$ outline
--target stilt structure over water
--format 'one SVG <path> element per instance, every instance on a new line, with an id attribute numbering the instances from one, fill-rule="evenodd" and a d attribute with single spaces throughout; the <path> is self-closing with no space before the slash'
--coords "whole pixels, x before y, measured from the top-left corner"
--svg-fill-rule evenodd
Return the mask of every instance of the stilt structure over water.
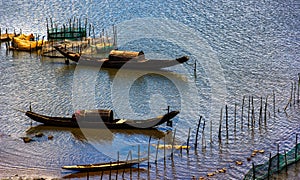
<path id="1" fill-rule="evenodd" d="M 72 40 L 82 40 L 87 37 L 87 19 L 85 19 L 84 25 L 82 28 L 81 24 L 81 20 L 74 17 L 74 20 L 70 19 L 69 20 L 68 24 L 63 24 L 62 27 L 58 27 L 55 23 L 55 25 L 53 25 L 52 18 L 50 18 L 50 28 L 49 25 L 48 19 L 46 19 L 47 23 L 47 37 L 48 41 L 59 41 L 67 39 Z M 90 32 L 91 30 L 91 25 L 89 31 Z"/>

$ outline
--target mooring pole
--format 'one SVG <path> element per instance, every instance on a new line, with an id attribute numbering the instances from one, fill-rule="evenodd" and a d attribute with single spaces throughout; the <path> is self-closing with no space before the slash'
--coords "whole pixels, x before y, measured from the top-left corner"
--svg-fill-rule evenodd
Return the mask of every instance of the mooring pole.
<path id="1" fill-rule="evenodd" d="M 293 92 L 293 82 L 291 82 L 291 90 L 290 103 L 290 108 L 292 106 Z"/>
<path id="2" fill-rule="evenodd" d="M 196 74 L 196 70 L 197 66 L 196 60 L 195 59 L 194 66 L 194 74 Z"/>
<path id="3" fill-rule="evenodd" d="M 276 111 L 275 113 L 276 110 L 276 106 L 275 108 L 276 103 L 275 96 L 275 91 L 273 89 L 273 101 L 274 113 L 274 117 L 276 117 Z"/>
<path id="4" fill-rule="evenodd" d="M 267 112 L 267 105 L 268 97 L 267 95 L 265 104 L 264 117 L 264 123 L 266 126 Z"/>
<path id="5" fill-rule="evenodd" d="M 187 142 L 187 152 L 189 151 L 189 147 L 188 149 L 189 145 L 190 135 L 191 128 L 189 128 Z"/>
<path id="6" fill-rule="evenodd" d="M 271 160 L 272 156 L 271 158 L 271 151 L 269 155 L 268 168 L 268 174 L 267 176 L 268 180 L 270 176 L 271 164 Z"/>
<path id="7" fill-rule="evenodd" d="M 166 164 L 166 150 L 165 147 L 166 149 L 165 142 L 165 135 L 164 137 L 164 167 Z"/>
<path id="8" fill-rule="evenodd" d="M 250 110 L 251 106 L 250 108 L 251 102 L 250 96 L 249 95 L 248 109 L 248 117 L 247 115 L 248 123 L 248 130 L 250 125 L 249 123 L 250 121 Z"/>
<path id="9" fill-rule="evenodd" d="M 284 150 L 285 164 L 285 169 L 287 172 L 287 161 L 286 150 Z"/>
<path id="10" fill-rule="evenodd" d="M 298 135 L 296 132 L 296 140 L 295 153 L 295 162 L 297 160 L 298 150 Z"/>
<path id="11" fill-rule="evenodd" d="M 173 158 L 174 154 L 173 156 L 174 150 L 174 145 L 176 133 L 176 127 L 175 129 L 172 142 L 172 147 L 171 158 L 173 162 Z"/>
<path id="12" fill-rule="evenodd" d="M 112 162 L 110 160 L 110 165 L 109 176 L 109 180 L 111 180 L 112 168 Z"/>
<path id="13" fill-rule="evenodd" d="M 293 90 L 294 94 L 294 98 L 292 99 L 294 99 L 293 103 L 295 106 L 296 100 L 296 91 L 297 87 L 296 86 L 296 82 L 294 82 L 294 92 Z"/>
<path id="14" fill-rule="evenodd" d="M 171 120 L 167 120 L 167 126 L 172 127 L 172 121 Z M 170 106 L 167 106 L 167 112 L 169 115 L 170 111 Z"/>
<path id="15" fill-rule="evenodd" d="M 279 142 L 277 145 L 277 170 L 279 171 L 280 166 L 280 162 L 279 151 Z"/>
<path id="16" fill-rule="evenodd" d="M 262 110 L 263 109 L 262 105 L 263 107 L 262 103 L 263 105 L 262 100 L 262 96 L 261 99 L 260 104 L 260 108 L 259 121 L 259 127 L 260 127 L 262 119 Z"/>
<path id="17" fill-rule="evenodd" d="M 226 113 L 226 120 L 225 118 L 226 124 L 226 138 L 228 141 L 229 136 L 228 138 L 229 134 L 228 136 L 228 108 L 226 103 L 225 107 Z"/>
<path id="18" fill-rule="evenodd" d="M 119 150 L 117 153 L 117 163 L 119 166 Z M 116 180 L 118 179 L 118 169 L 117 167 L 116 174 Z"/>
<path id="19" fill-rule="evenodd" d="M 236 116 L 237 104 L 235 103 L 234 116 L 234 132 L 236 132 Z"/>
<path id="20" fill-rule="evenodd" d="M 210 118 L 210 145 L 212 142 L 212 118 Z"/>
<path id="21" fill-rule="evenodd" d="M 300 73 L 298 73 L 298 86 L 297 97 L 297 101 L 299 104 L 300 101 L 299 96 L 300 82 Z"/>
<path id="22" fill-rule="evenodd" d="M 148 170 L 150 167 L 150 148 L 151 136 L 149 137 L 148 148 Z"/>
<path id="23" fill-rule="evenodd" d="M 222 121 L 222 109 L 221 107 L 220 118 L 219 126 L 219 130 L 218 137 L 220 143 L 221 141 L 221 135 Z"/>
<path id="24" fill-rule="evenodd" d="M 158 140 L 157 144 L 156 151 L 155 164 L 157 164 L 158 152 L 160 140 Z"/>
<path id="25" fill-rule="evenodd" d="M 140 162 L 140 143 L 138 146 L 138 162 Z M 138 170 L 140 167 L 140 163 L 138 163 Z"/>
<path id="26" fill-rule="evenodd" d="M 252 95 L 252 116 L 251 115 L 252 119 L 251 117 L 252 125 L 252 130 L 254 130 L 255 124 L 255 113 L 254 108 L 255 110 L 254 105 L 254 100 L 253 99 L 254 99 Z"/>
<path id="27" fill-rule="evenodd" d="M 256 176 L 255 178 L 255 167 L 254 163 L 252 163 L 253 175 L 253 180 L 255 180 Z"/>
<path id="28" fill-rule="evenodd" d="M 197 140 L 198 142 L 198 137 L 199 129 L 202 117 L 201 115 L 200 117 L 197 128 L 196 134 L 195 145 L 195 149 L 197 149 L 197 145 L 198 143 Z"/>

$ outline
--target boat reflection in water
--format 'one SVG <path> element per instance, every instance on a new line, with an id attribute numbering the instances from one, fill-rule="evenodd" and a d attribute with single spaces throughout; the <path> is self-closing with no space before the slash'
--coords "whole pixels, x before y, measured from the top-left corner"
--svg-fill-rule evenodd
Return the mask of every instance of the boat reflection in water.
<path id="1" fill-rule="evenodd" d="M 167 134 L 157 129 L 133 129 L 129 130 L 115 129 L 104 129 L 82 128 L 77 128 L 61 127 L 57 127 L 42 125 L 38 125 L 36 126 L 30 127 L 26 132 L 28 135 L 32 135 L 41 132 L 45 134 L 53 134 L 60 131 L 61 132 L 69 132 L 78 140 L 82 141 L 86 141 L 91 140 L 96 141 L 99 143 L 104 142 L 108 142 L 113 141 L 115 136 L 119 134 L 126 136 L 136 135 L 147 136 L 157 139 L 161 139 L 162 138 Z"/>

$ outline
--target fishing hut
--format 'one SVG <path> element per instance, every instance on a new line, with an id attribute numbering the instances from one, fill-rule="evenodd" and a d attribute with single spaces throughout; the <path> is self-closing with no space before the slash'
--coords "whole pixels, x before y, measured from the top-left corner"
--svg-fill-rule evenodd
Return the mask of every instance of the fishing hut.
<path id="1" fill-rule="evenodd" d="M 55 22 L 54 24 L 51 17 L 50 19 L 50 23 L 46 18 L 47 24 L 46 23 L 47 29 L 47 40 L 48 40 L 43 47 L 42 54 L 42 56 L 53 58 L 64 58 L 64 56 L 57 52 L 54 48 L 54 46 L 60 44 L 65 44 L 66 42 L 67 41 L 72 43 L 68 43 L 68 48 L 72 48 L 72 51 L 79 53 L 83 47 L 81 46 L 86 46 L 86 41 L 88 34 L 90 37 L 91 25 L 89 25 L 89 31 L 87 31 L 88 27 L 87 26 L 87 19 L 84 20 L 84 24 L 80 19 L 73 17 L 75 18 L 70 18 L 67 23 L 59 27 Z M 68 60 L 66 60 L 66 63 L 68 63 Z"/>
<path id="2" fill-rule="evenodd" d="M 67 39 L 70 40 L 82 40 L 87 37 L 87 19 L 85 20 L 84 25 L 84 26 L 81 25 L 81 21 L 78 19 L 74 18 L 73 22 L 72 19 L 69 19 L 68 24 L 64 24 L 60 27 L 59 28 L 56 24 L 54 25 L 53 26 L 52 18 L 50 18 L 50 26 L 49 28 L 48 19 L 46 20 L 47 22 L 47 37 L 48 41 L 59 41 Z"/>

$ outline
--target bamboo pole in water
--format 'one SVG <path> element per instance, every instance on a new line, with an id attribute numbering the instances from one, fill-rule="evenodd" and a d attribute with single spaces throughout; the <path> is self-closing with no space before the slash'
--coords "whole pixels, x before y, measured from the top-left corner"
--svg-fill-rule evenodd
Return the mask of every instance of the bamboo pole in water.
<path id="1" fill-rule="evenodd" d="M 222 125 L 222 109 L 221 107 L 220 118 L 219 126 L 219 130 L 218 137 L 220 143 L 221 141 L 221 133 L 222 129 L 221 131 Z"/>
<path id="2" fill-rule="evenodd" d="M 273 107 L 274 113 L 274 117 L 276 117 L 276 111 L 275 113 L 276 109 L 276 104 L 275 95 L 275 91 L 273 89 Z"/>
<path id="3" fill-rule="evenodd" d="M 150 148 L 151 136 L 149 137 L 148 148 L 148 170 L 150 167 Z"/>
<path id="4" fill-rule="evenodd" d="M 253 180 L 257 179 L 256 178 L 255 173 L 255 166 L 253 161 L 252 165 L 253 173 Z"/>
<path id="5" fill-rule="evenodd" d="M 284 150 L 285 164 L 285 169 L 287 172 L 287 161 L 286 150 Z"/>
<path id="6" fill-rule="evenodd" d="M 204 119 L 202 131 L 202 149 L 205 148 L 206 148 L 206 144 L 204 132 L 205 128 L 205 123 L 206 123 L 205 119 Z M 204 145 L 203 147 L 203 143 L 205 143 Z"/>
<path id="7" fill-rule="evenodd" d="M 280 167 L 280 163 L 279 150 L 279 142 L 277 145 L 277 170 L 278 172 Z"/>
<path id="8" fill-rule="evenodd" d="M 297 100 L 298 104 L 300 101 L 299 97 L 299 93 L 300 89 L 299 91 L 300 87 L 300 73 L 298 73 L 298 87 L 297 96 Z"/>
<path id="9" fill-rule="evenodd" d="M 187 147 L 190 147 L 189 146 L 190 134 L 191 128 L 189 128 L 187 142 Z M 190 148 L 187 148 L 187 154 L 189 150 L 189 149 Z"/>
<path id="10" fill-rule="evenodd" d="M 296 82 L 294 82 L 294 92 L 293 90 L 294 94 L 294 98 L 292 99 L 294 99 L 293 103 L 295 106 L 296 100 Z"/>
<path id="11" fill-rule="evenodd" d="M 260 107 L 259 120 L 259 127 L 260 127 L 262 119 L 262 110 L 263 109 L 262 105 L 263 107 L 262 98 L 261 96 Z"/>
<path id="12" fill-rule="evenodd" d="M 255 124 L 255 113 L 254 100 L 253 95 L 251 99 L 252 105 L 252 114 L 251 118 L 252 124 L 252 130 L 254 130 Z"/>
<path id="13" fill-rule="evenodd" d="M 155 164 L 157 164 L 158 152 L 160 140 L 158 140 L 157 145 L 156 151 Z"/>
<path id="14" fill-rule="evenodd" d="M 298 148 L 298 135 L 296 132 L 296 139 L 295 152 L 295 162 L 297 160 Z"/>
<path id="15" fill-rule="evenodd" d="M 132 166 L 130 166 L 130 179 L 132 179 Z M 130 150 L 130 161 L 132 161 L 132 152 Z"/>
<path id="16" fill-rule="evenodd" d="M 111 166 L 112 168 L 112 162 L 110 160 L 110 165 L 109 176 L 109 180 L 111 180 L 112 170 Z"/>
<path id="17" fill-rule="evenodd" d="M 176 127 L 175 129 L 172 142 L 172 147 L 171 156 L 172 162 L 173 160 L 174 146 L 174 145 L 176 133 Z"/>
<path id="18" fill-rule="evenodd" d="M 202 117 L 201 115 L 200 117 L 197 128 L 195 142 L 195 149 L 197 149 L 197 144 L 198 144 L 197 140 L 198 142 L 198 137 L 199 129 Z"/>
<path id="19" fill-rule="evenodd" d="M 293 82 L 291 82 L 291 90 L 290 103 L 290 108 L 292 106 L 292 102 L 293 94 Z"/>
<path id="20" fill-rule="evenodd" d="M 268 172 L 267 176 L 268 180 L 269 178 L 271 174 L 270 175 L 271 165 L 271 157 L 272 159 L 271 155 L 271 151 L 269 155 L 268 168 Z"/>
<path id="21" fill-rule="evenodd" d="M 165 144 L 166 146 L 165 141 L 165 135 L 164 137 L 164 167 L 166 164 L 166 147 Z"/>
<path id="22" fill-rule="evenodd" d="M 126 168 L 124 167 L 122 174 L 122 179 L 124 179 L 124 176 Z M 127 155 L 126 162 L 126 164 L 129 159 L 129 156 L 131 151 L 129 151 Z"/>
<path id="23" fill-rule="evenodd" d="M 212 119 L 210 117 L 210 143 L 212 143 Z"/>
<path id="24" fill-rule="evenodd" d="M 89 34 L 88 32 L 89 35 L 88 36 L 90 37 L 91 25 L 90 23 L 89 25 Z"/>
<path id="25" fill-rule="evenodd" d="M 119 165 L 119 150 L 117 153 L 117 162 Z M 116 174 L 116 180 L 118 179 L 118 169 L 117 167 Z"/>
<path id="26" fill-rule="evenodd" d="M 268 95 L 266 98 L 265 104 L 264 117 L 264 123 L 266 126 L 267 118 L 267 106 L 268 102 L 267 104 L 268 99 Z"/>
<path id="27" fill-rule="evenodd" d="M 237 104 L 235 103 L 234 116 L 234 132 L 236 132 L 236 116 Z"/>
<path id="28" fill-rule="evenodd" d="M 204 118 L 204 120 L 202 129 L 202 133 L 204 133 L 205 128 L 205 124 L 206 122 Z"/>
<path id="29" fill-rule="evenodd" d="M 225 118 L 226 124 L 226 138 L 228 141 L 228 108 L 226 103 L 225 107 L 226 113 L 226 120 Z"/>
<path id="30" fill-rule="evenodd" d="M 250 97 L 249 95 L 248 109 L 248 117 L 247 115 L 248 123 L 248 128 L 249 130 L 250 122 L 250 115 L 251 101 Z"/>
<path id="31" fill-rule="evenodd" d="M 140 176 L 140 143 L 138 146 L 138 180 Z"/>

